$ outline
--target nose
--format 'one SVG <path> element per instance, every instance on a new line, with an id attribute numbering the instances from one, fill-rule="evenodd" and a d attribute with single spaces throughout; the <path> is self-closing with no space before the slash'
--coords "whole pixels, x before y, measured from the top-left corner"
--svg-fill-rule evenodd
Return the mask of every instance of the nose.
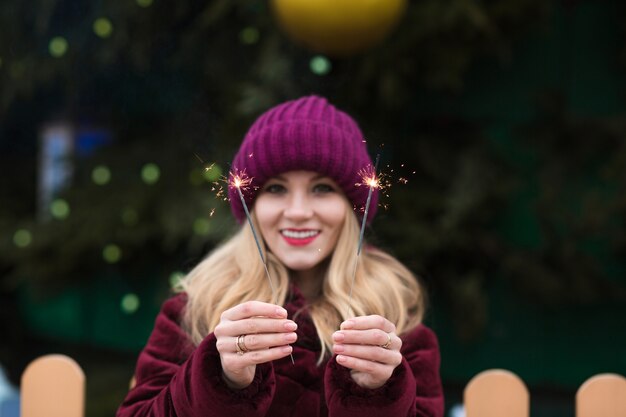
<path id="1" fill-rule="evenodd" d="M 313 208 L 309 199 L 306 193 L 300 192 L 296 192 L 291 194 L 289 198 L 286 206 L 284 212 L 284 216 L 288 219 L 294 221 L 301 221 L 309 219 L 313 216 Z"/>

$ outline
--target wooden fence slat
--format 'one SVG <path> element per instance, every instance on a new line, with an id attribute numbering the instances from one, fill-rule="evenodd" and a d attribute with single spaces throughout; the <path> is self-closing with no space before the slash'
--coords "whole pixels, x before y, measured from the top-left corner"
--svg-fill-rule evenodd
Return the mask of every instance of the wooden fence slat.
<path id="1" fill-rule="evenodd" d="M 466 417 L 529 417 L 529 410 L 530 406 L 529 393 L 523 381 L 516 375 L 510 371 L 499 369 L 491 369 L 480 373 L 473 377 L 467 385 L 464 391 L 464 402 Z"/>
<path id="2" fill-rule="evenodd" d="M 21 382 L 21 417 L 84 417 L 85 377 L 81 368 L 73 359 L 63 355 L 45 355 L 31 362 L 22 375 Z"/>
<path id="3" fill-rule="evenodd" d="M 576 417 L 622 417 L 626 416 L 626 378 L 620 375 L 607 373 L 608 374 L 598 374 L 586 380 L 579 388 L 576 395 Z"/>

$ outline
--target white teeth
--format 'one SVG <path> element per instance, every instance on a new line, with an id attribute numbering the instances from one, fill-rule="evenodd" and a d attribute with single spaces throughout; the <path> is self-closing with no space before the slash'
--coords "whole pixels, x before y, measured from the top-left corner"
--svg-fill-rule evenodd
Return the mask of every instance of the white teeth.
<path id="1" fill-rule="evenodd" d="M 301 239 L 309 238 L 315 236 L 319 234 L 319 231 L 312 230 L 308 231 L 298 231 L 286 230 L 282 230 L 281 233 L 283 235 L 290 238 Z"/>

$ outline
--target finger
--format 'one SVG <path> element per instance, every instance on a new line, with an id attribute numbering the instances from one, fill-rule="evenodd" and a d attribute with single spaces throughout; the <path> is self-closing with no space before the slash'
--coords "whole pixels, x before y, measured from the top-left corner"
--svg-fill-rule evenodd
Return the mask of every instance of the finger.
<path id="1" fill-rule="evenodd" d="M 241 369 L 253 365 L 264 363 L 283 358 L 292 353 L 292 347 L 288 345 L 284 345 L 267 349 L 251 351 L 245 353 L 241 355 L 236 353 L 226 353 L 222 355 L 222 362 L 224 367 L 228 369 Z"/>
<path id="2" fill-rule="evenodd" d="M 283 308 L 277 305 L 258 301 L 247 301 L 223 312 L 221 318 L 224 320 L 229 320 L 233 321 L 256 316 L 261 316 L 277 318 L 287 318 L 287 311 Z"/>
<path id="3" fill-rule="evenodd" d="M 248 350 L 256 350 L 279 346 L 294 343 L 297 339 L 297 335 L 294 331 L 289 333 L 269 334 L 253 334 L 247 335 L 243 338 L 242 343 Z"/>
<path id="4" fill-rule="evenodd" d="M 337 355 L 336 358 L 337 363 L 347 368 L 369 374 L 376 379 L 385 380 L 389 378 L 393 371 L 394 367 L 384 364 L 344 355 Z"/>
<path id="5" fill-rule="evenodd" d="M 384 317 L 377 315 L 370 315 L 368 316 L 360 316 L 351 318 L 343 322 L 340 327 L 342 330 L 345 329 L 361 330 L 370 329 L 378 329 L 382 330 L 387 333 L 395 332 L 396 329 L 394 324 Z"/>
<path id="6" fill-rule="evenodd" d="M 293 343 L 297 340 L 297 335 L 294 331 L 289 333 L 269 334 L 248 334 L 243 337 L 241 341 L 242 348 L 247 351 L 266 349 L 272 347 L 282 346 Z M 217 348 L 220 353 L 228 353 L 237 352 L 237 347 L 238 337 L 225 337 L 217 340 L 216 345 Z"/>
<path id="7" fill-rule="evenodd" d="M 291 320 L 285 319 L 276 319 L 258 317 L 252 318 L 229 322 L 222 324 L 227 330 L 223 333 L 232 336 L 237 336 L 243 334 L 250 335 L 250 334 L 273 333 L 281 333 L 292 332 L 297 329 L 297 324 Z"/>
<path id="8" fill-rule="evenodd" d="M 378 329 L 370 329 L 368 330 L 341 330 L 334 333 L 332 337 L 335 343 L 350 344 L 358 344 L 380 346 L 384 346 L 389 340 L 390 342 L 386 349 L 391 350 L 399 350 L 402 344 L 401 339 L 393 333 L 387 333 Z"/>
<path id="9" fill-rule="evenodd" d="M 398 350 L 389 350 L 378 346 L 366 345 L 353 345 L 335 344 L 333 347 L 333 352 L 340 355 L 352 357 L 365 360 L 373 361 L 393 366 L 394 368 L 402 362 L 402 356 Z"/>

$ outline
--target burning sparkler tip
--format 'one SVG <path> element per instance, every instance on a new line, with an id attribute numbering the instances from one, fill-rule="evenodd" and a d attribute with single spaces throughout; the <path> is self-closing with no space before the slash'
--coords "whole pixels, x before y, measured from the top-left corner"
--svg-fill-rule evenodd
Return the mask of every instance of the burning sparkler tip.
<path id="1" fill-rule="evenodd" d="M 239 189 L 247 189 L 253 183 L 253 178 L 248 176 L 244 170 L 238 173 L 232 172 L 229 173 L 229 178 L 227 181 L 229 186 Z"/>

